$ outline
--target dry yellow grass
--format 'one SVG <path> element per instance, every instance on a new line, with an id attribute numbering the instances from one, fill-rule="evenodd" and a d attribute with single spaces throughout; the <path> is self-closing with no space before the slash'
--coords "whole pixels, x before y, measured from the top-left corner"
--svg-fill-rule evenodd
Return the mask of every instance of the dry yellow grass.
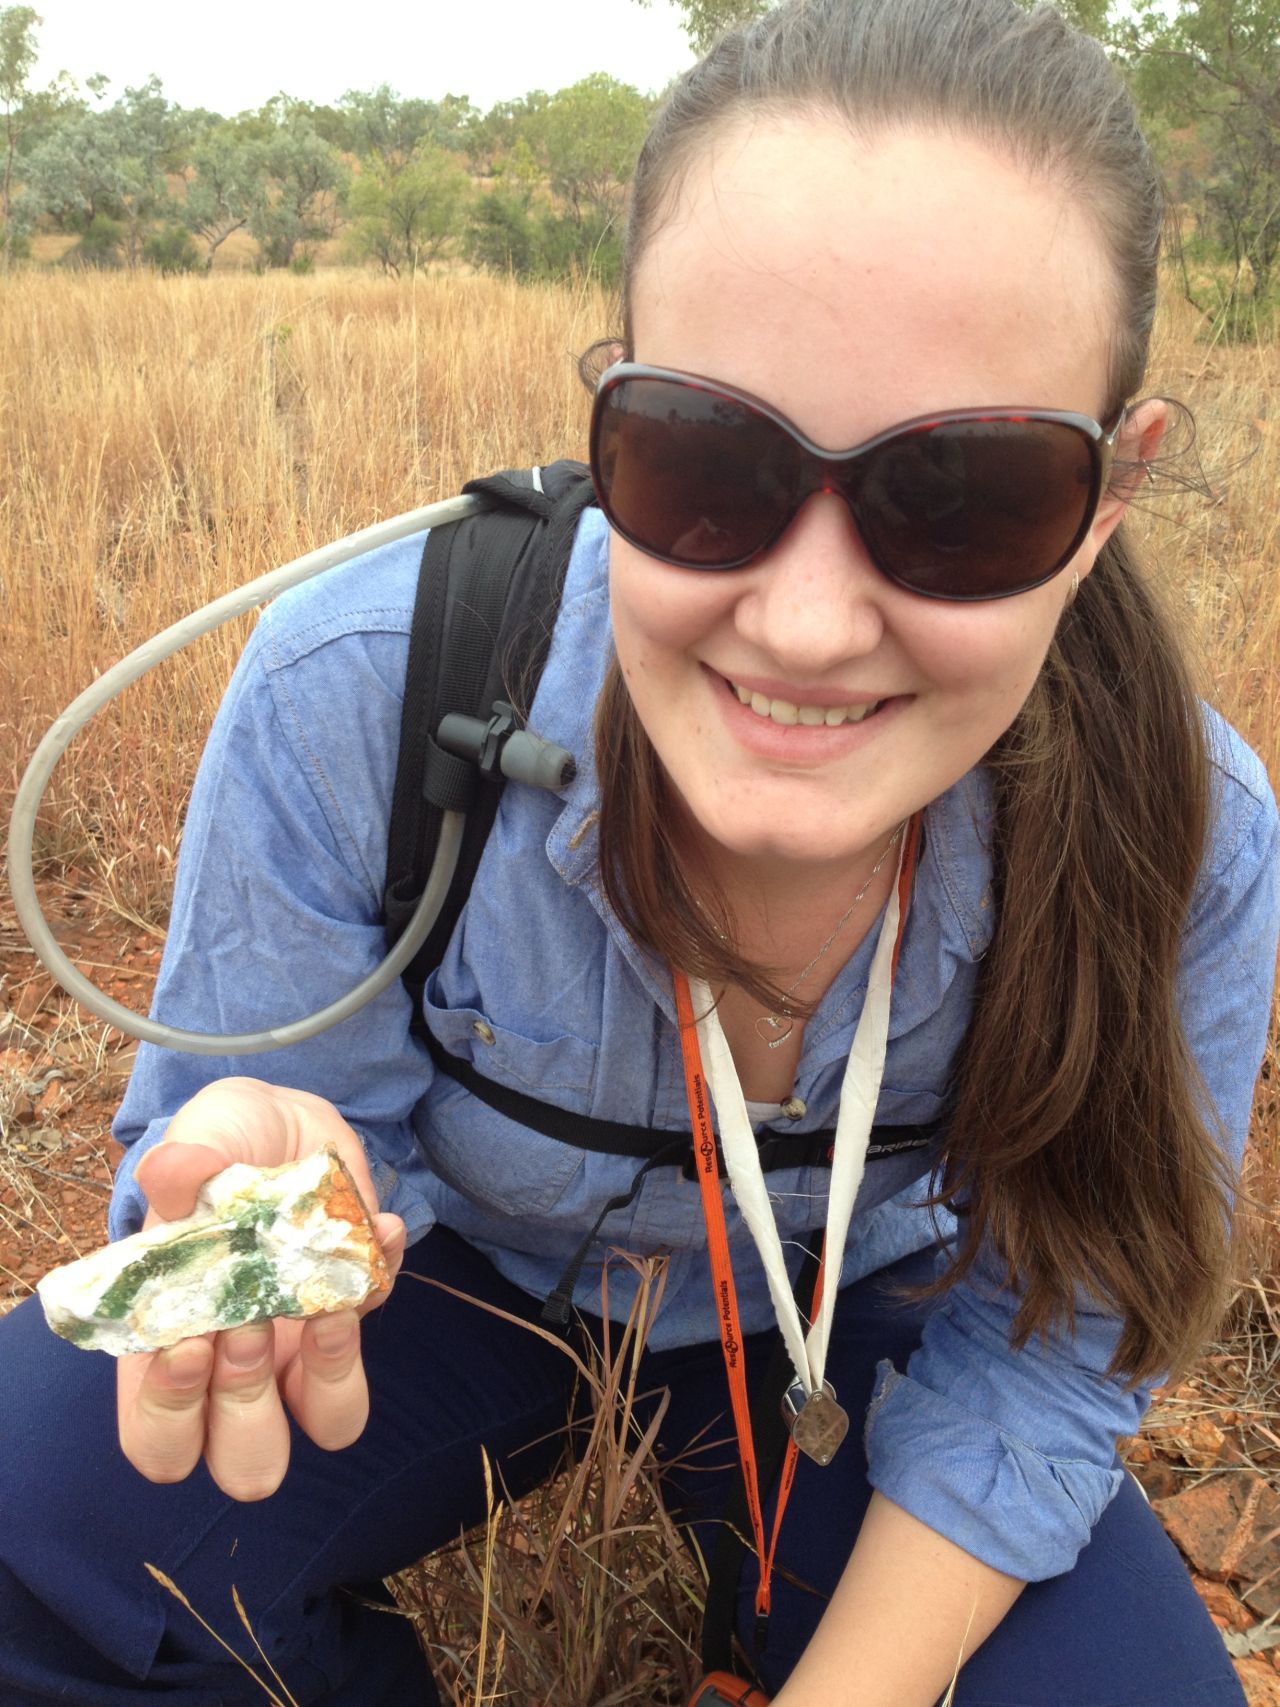
<path id="1" fill-rule="evenodd" d="M 376 520 L 453 493 L 472 474 L 583 452 L 587 407 L 572 355 L 612 326 L 608 304 L 593 290 L 534 289 L 486 278 L 425 277 L 413 285 L 335 269 L 304 278 L 218 273 L 193 279 L 24 273 L 0 282 L 0 466 L 0 596 L 6 619 L 0 646 L 0 809 L 6 814 L 22 766 L 50 719 L 99 671 L 158 628 L 267 569 Z M 1166 499 L 1144 523 L 1157 572 L 1185 611 L 1201 657 L 1205 690 L 1278 775 L 1280 764 L 1280 519 L 1280 345 L 1234 348 L 1198 341 L 1191 311 L 1175 302 L 1161 321 L 1150 388 L 1180 395 L 1199 414 L 1208 475 L 1236 467 L 1212 500 L 1192 491 Z M 208 638 L 132 689 L 83 736 L 60 767 L 44 809 L 37 852 L 49 870 L 68 863 L 87 870 L 108 904 L 162 930 L 184 803 L 204 735 L 246 629 L 241 623 Z M 1280 1116 L 1277 1112 L 1273 1029 L 1251 1149 L 1258 1242 L 1236 1329 L 1250 1346 L 1280 1318 Z M 459 1699 L 487 1698 L 486 1665 L 459 1658 Z"/>
<path id="2" fill-rule="evenodd" d="M 529 289 L 482 279 L 397 286 L 352 271 L 311 278 L 228 275 L 169 281 L 118 276 L 87 278 L 26 274 L 4 284 L 0 328 L 0 369 L 8 399 L 0 432 L 0 595 L 8 622 L 0 669 L 4 731 L 0 799 L 10 797 L 20 765 L 54 712 L 140 638 L 232 587 L 323 542 L 452 493 L 473 473 L 546 459 L 583 446 L 587 404 L 571 355 L 605 329 L 606 306 L 595 293 Z M 203 737 L 246 629 L 223 629 L 132 689 L 85 737 L 57 774 L 42 823 L 42 850 L 51 857 L 108 861 L 115 897 L 146 919 L 162 918 L 185 795 Z"/>
<path id="3" fill-rule="evenodd" d="M 587 405 L 571 356 L 610 326 L 609 306 L 596 291 L 524 287 L 490 278 L 422 278 L 415 286 L 338 268 L 305 278 L 228 273 L 196 278 L 19 274 L 0 286 L 0 469 L 0 592 L 7 624 L 0 650 L 0 702 L 5 733 L 0 802 L 46 721 L 102 668 L 163 624 L 272 566 L 378 519 L 450 494 L 475 472 L 583 451 Z M 1280 692 L 1273 660 L 1279 615 L 1280 346 L 1232 348 L 1195 342 L 1193 313 L 1177 302 L 1160 326 L 1151 386 L 1184 397 L 1201 417 L 1201 443 L 1211 476 L 1252 453 L 1214 502 L 1195 494 L 1166 500 L 1145 522 L 1161 578 L 1175 588 L 1201 644 L 1207 692 L 1274 769 L 1280 754 Z M 99 859 L 125 861 L 116 879 L 147 916 L 160 917 L 191 766 L 245 629 L 215 635 L 134 688 L 60 767 L 44 819 L 44 851 L 62 858 L 97 840 Z"/>

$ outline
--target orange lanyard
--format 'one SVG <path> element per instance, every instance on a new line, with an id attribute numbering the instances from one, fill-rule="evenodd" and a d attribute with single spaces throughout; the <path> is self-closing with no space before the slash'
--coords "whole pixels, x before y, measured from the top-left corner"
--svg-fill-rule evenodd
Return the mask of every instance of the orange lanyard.
<path id="1" fill-rule="evenodd" d="M 742 1332 L 721 1190 L 716 1141 L 710 1118 L 710 1105 L 688 981 L 684 973 L 675 971 L 673 980 L 695 1156 L 706 1228 L 716 1307 L 749 1513 L 760 1570 L 755 1606 L 757 1619 L 766 1619 L 770 1613 L 772 1572 L 782 1519 L 794 1479 L 799 1454 L 794 1437 L 788 1439 L 771 1536 L 766 1551 L 762 1505 L 745 1371 Z M 892 974 L 896 975 L 919 840 L 920 818 L 916 814 L 910 826 L 898 880 L 899 920 L 892 960 Z M 820 1306 L 825 1272 L 826 1246 L 825 1233 L 809 1314 L 813 1318 Z"/>

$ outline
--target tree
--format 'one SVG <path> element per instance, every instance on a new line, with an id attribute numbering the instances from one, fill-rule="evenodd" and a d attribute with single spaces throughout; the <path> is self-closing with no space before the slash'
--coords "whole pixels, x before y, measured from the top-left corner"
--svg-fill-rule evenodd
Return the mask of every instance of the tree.
<path id="1" fill-rule="evenodd" d="M 234 123 L 223 123 L 206 133 L 193 149 L 191 164 L 195 175 L 188 179 L 182 223 L 206 243 L 204 262 L 206 270 L 211 270 L 217 248 L 235 231 L 247 225 L 255 207 L 264 173 L 262 145 L 245 137 Z"/>
<path id="2" fill-rule="evenodd" d="M 448 94 L 440 101 L 402 97 L 385 82 L 373 91 L 348 91 L 342 96 L 339 109 L 344 119 L 343 147 L 361 158 L 370 156 L 393 168 L 405 165 L 416 148 L 423 143 L 457 151 L 464 146 L 467 127 L 480 116 L 467 97 Z"/>
<path id="3" fill-rule="evenodd" d="M 675 0 L 684 17 L 683 27 L 695 52 L 700 55 L 706 53 L 720 35 L 761 15 L 768 10 L 772 0 Z M 648 6 L 651 0 L 637 0 L 638 4 Z"/>
<path id="4" fill-rule="evenodd" d="M 99 233 L 119 226 L 126 259 L 131 266 L 140 260 L 145 237 L 155 219 L 172 217 L 175 207 L 167 187 L 166 172 L 177 158 L 175 135 L 180 114 L 166 101 L 155 77 L 135 88 L 128 88 L 112 106 L 101 110 L 79 109 L 53 129 L 31 153 L 25 167 L 24 206 L 28 215 L 48 214 L 63 228 L 85 236 L 99 219 L 110 223 L 96 227 Z M 97 238 L 86 247 L 85 258 L 96 261 L 111 250 L 106 241 Z"/>
<path id="5" fill-rule="evenodd" d="M 617 211 L 623 187 L 630 179 L 648 127 L 649 103 L 632 86 L 623 84 L 600 72 L 554 94 L 540 112 L 525 121 L 525 133 L 547 172 L 553 193 L 563 198 L 572 219 L 583 224 L 589 209 L 607 217 Z"/>
<path id="6" fill-rule="evenodd" d="M 444 243 L 462 230 L 471 187 L 467 173 L 454 154 L 431 141 L 419 141 L 406 161 L 398 167 L 377 155 L 369 157 L 347 191 L 346 208 L 352 220 L 349 244 L 358 257 L 377 259 L 387 273 L 399 278 L 402 268 L 424 266 L 439 253 Z"/>
<path id="7" fill-rule="evenodd" d="M 105 116 L 121 163 L 120 205 L 126 228 L 126 256 L 129 266 L 137 265 L 150 224 L 157 218 L 171 219 L 175 211 L 166 176 L 181 167 L 183 122 L 180 109 L 166 100 L 159 79 L 153 75 L 138 87 L 128 87 Z"/>
<path id="8" fill-rule="evenodd" d="M 0 214 L 3 219 L 3 268 L 8 271 L 12 260 L 14 235 L 12 200 L 13 167 L 20 139 L 28 121 L 28 98 L 27 79 L 37 56 L 35 27 L 41 21 L 32 7 L 19 6 L 0 9 L 0 100 L 4 104 L 5 158 Z"/>
<path id="9" fill-rule="evenodd" d="M 336 126 L 340 129 L 342 116 L 337 109 L 302 100 L 281 90 L 254 112 L 238 114 L 234 122 L 248 134 L 252 134 L 262 141 L 269 141 L 280 128 L 295 124 L 302 125 L 339 147 L 345 139 L 326 134 Z"/>
<path id="10" fill-rule="evenodd" d="M 460 134 L 473 171 L 480 174 L 496 173 L 512 150 L 522 143 L 528 149 L 530 132 L 536 125 L 537 118 L 551 99 L 543 90 L 535 90 L 520 98 L 497 103 L 484 115 L 474 114 Z"/>
<path id="11" fill-rule="evenodd" d="M 1242 298 L 1266 299 L 1280 259 L 1280 0 L 1178 0 L 1172 13 L 1154 0 L 1143 0 L 1115 36 L 1129 64 L 1140 102 L 1175 125 L 1194 127 L 1208 164 L 1191 189 L 1198 225 L 1233 268 L 1225 308 L 1232 321 Z M 1196 306 L 1207 309 L 1188 280 L 1187 293 Z"/>
<path id="12" fill-rule="evenodd" d="M 292 110 L 263 144 L 261 159 L 265 174 L 248 221 L 268 266 L 285 267 L 294 262 L 300 247 L 331 237 L 336 223 L 338 196 L 348 177 L 347 167 L 336 149 L 322 139 L 305 114 Z"/>
<path id="13" fill-rule="evenodd" d="M 1054 0 L 1055 7 L 1073 25 L 1085 33 L 1105 42 L 1109 40 L 1111 25 L 1111 0 Z M 1030 10 L 1039 0 L 1018 0 L 1019 4 Z"/>

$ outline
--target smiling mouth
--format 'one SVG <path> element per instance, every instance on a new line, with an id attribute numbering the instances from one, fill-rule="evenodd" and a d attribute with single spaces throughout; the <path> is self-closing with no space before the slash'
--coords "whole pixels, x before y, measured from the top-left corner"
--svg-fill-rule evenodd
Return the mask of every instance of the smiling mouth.
<path id="1" fill-rule="evenodd" d="M 797 704 L 781 698 L 770 698 L 762 693 L 750 690 L 725 678 L 728 686 L 742 704 L 760 717 L 782 726 L 834 727 L 863 721 L 881 708 L 883 700 L 853 705 L 821 707 Z"/>

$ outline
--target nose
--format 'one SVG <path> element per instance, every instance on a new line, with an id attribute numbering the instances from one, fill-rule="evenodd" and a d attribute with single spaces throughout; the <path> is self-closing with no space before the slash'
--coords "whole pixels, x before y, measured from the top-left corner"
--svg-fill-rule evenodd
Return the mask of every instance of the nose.
<path id="1" fill-rule="evenodd" d="M 894 590 L 871 562 L 844 499 L 833 493 L 818 493 L 808 498 L 782 537 L 751 570 L 752 582 L 737 606 L 736 621 L 741 635 L 777 662 L 780 674 L 810 683 L 842 663 L 874 653 L 885 631 L 884 604 Z"/>

